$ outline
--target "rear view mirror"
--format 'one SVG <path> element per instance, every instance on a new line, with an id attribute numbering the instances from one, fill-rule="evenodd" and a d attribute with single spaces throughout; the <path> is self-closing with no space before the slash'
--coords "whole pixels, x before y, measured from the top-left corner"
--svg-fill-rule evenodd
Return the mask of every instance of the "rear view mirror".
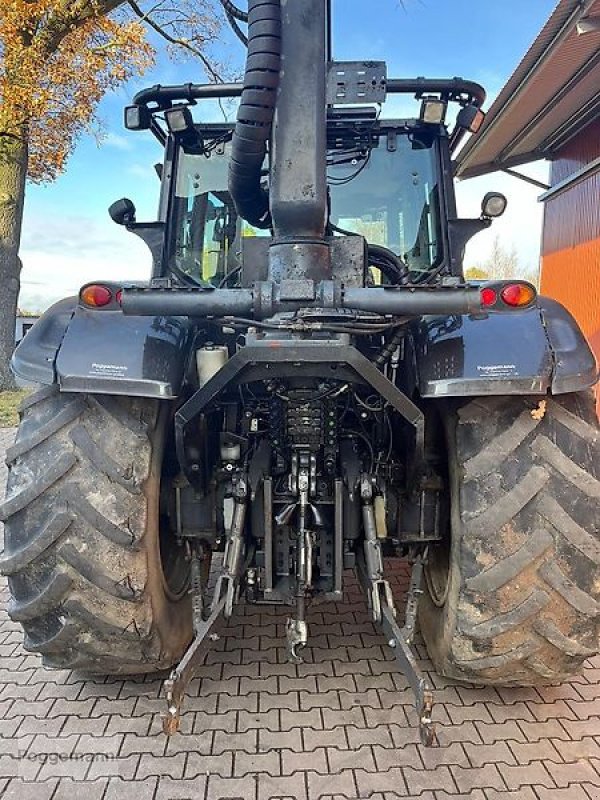
<path id="1" fill-rule="evenodd" d="M 109 209 L 109 215 L 114 222 L 119 225 L 127 225 L 134 224 L 136 220 L 136 208 L 134 203 L 128 198 L 123 198 L 112 204 Z"/>

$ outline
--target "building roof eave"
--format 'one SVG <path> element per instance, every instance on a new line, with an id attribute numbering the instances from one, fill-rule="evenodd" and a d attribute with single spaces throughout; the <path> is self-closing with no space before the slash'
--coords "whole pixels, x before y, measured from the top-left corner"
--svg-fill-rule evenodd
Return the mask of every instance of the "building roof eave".
<path id="1" fill-rule="evenodd" d="M 576 28 L 583 18 L 600 19 L 600 0 L 560 0 L 552 15 L 490 109 L 481 131 L 467 142 L 456 158 L 456 175 L 461 178 L 471 177 L 549 157 L 578 131 L 600 115 L 600 30 L 579 35 Z"/>

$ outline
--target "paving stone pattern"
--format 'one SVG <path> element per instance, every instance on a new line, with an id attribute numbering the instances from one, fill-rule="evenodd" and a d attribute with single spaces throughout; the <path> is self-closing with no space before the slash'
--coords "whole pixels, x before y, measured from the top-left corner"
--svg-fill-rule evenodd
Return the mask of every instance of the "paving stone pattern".
<path id="1" fill-rule="evenodd" d="M 442 747 L 426 750 L 418 742 L 412 696 L 380 634 L 370 622 L 357 583 L 348 574 L 345 601 L 311 610 L 311 643 L 303 666 L 288 665 L 282 645 L 285 615 L 276 610 L 240 606 L 190 688 L 181 733 L 168 741 L 161 732 L 160 715 L 163 709 L 160 679 L 119 680 L 44 669 L 38 657 L 23 651 L 21 630 L 0 611 L 0 800 L 119 800 L 246 800 L 346 798 L 445 800 L 450 797 L 482 800 L 600 800 L 600 657 L 589 661 L 583 674 L 560 686 L 520 689 L 465 688 L 436 676 L 421 644 L 418 652 L 436 690 L 436 713 Z M 407 566 L 390 563 L 391 582 L 399 599 L 407 585 Z M 0 448 L 12 441 L 13 431 L 0 431 Z M 3 582 L 1 605 L 5 609 L 9 594 Z"/>

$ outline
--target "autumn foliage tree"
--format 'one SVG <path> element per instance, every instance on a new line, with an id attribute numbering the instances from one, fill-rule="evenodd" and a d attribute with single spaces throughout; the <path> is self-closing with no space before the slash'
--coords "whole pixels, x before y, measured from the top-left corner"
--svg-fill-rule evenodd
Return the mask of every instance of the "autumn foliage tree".
<path id="1" fill-rule="evenodd" d="M 0 390 L 13 384 L 8 364 L 14 347 L 14 320 L 19 290 L 20 261 L 18 255 L 23 213 L 26 181 L 41 182 L 51 181 L 62 171 L 79 135 L 92 126 L 97 105 L 105 93 L 144 71 L 152 64 L 156 52 L 146 38 L 149 28 L 167 40 L 170 47 L 180 47 L 199 57 L 211 80 L 219 80 L 219 68 L 206 54 L 207 48 L 218 39 L 221 21 L 211 0 L 155 0 L 147 12 L 142 4 L 120 0 L 0 0 Z"/>
<path id="2" fill-rule="evenodd" d="M 484 269 L 480 267 L 476 266 L 468 267 L 464 272 L 465 278 L 468 280 L 490 280 L 490 274 Z"/>

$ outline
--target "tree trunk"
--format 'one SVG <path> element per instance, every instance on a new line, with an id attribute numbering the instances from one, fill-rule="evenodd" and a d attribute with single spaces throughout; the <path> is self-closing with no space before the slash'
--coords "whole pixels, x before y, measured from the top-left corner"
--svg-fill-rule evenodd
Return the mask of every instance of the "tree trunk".
<path id="1" fill-rule="evenodd" d="M 14 380 L 9 366 L 15 343 L 15 323 L 20 283 L 21 262 L 18 255 L 22 224 L 28 157 L 27 135 L 24 129 L 20 138 L 4 137 L 0 149 L 0 390 L 14 387 Z"/>

